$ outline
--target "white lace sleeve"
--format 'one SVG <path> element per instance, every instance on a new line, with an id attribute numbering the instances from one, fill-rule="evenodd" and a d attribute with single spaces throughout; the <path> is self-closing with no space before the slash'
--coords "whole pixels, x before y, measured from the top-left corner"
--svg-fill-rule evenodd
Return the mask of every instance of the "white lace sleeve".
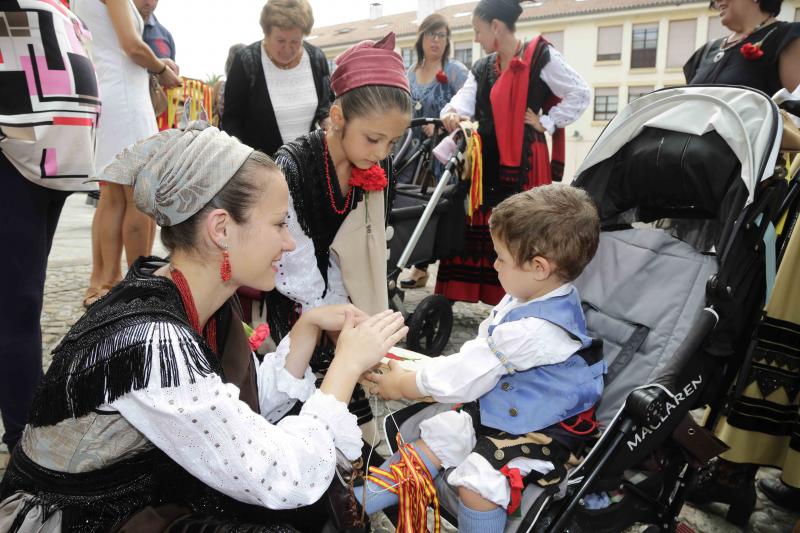
<path id="1" fill-rule="evenodd" d="M 315 392 L 315 377 L 310 368 L 306 368 L 304 379 L 298 379 L 285 369 L 286 358 L 290 351 L 291 343 L 290 335 L 287 335 L 280 343 L 274 353 L 266 354 L 257 369 L 257 378 L 260 413 L 269 421 L 274 423 L 281 419 L 294 405 L 297 400 L 304 402 Z"/>
<path id="2" fill-rule="evenodd" d="M 477 83 L 472 72 L 470 71 L 464 84 L 453 97 L 450 102 L 443 107 L 440 113 L 440 118 L 448 113 L 453 112 L 457 113 L 462 116 L 471 117 L 474 115 L 477 95 Z"/>
<path id="3" fill-rule="evenodd" d="M 311 238 L 307 236 L 299 224 L 293 201 L 290 195 L 289 200 L 287 222 L 289 231 L 295 242 L 295 250 L 284 253 L 279 263 L 278 272 L 276 276 L 276 288 L 281 294 L 302 305 L 303 312 L 324 304 L 325 283 L 317 265 L 314 244 Z"/>
<path id="4" fill-rule="evenodd" d="M 177 327 L 161 323 L 151 326 L 152 347 L 160 347 L 162 351 L 153 354 L 150 380 L 146 388 L 128 393 L 110 405 L 154 444 L 194 476 L 212 488 L 243 502 L 275 509 L 289 509 L 311 504 L 322 496 L 334 474 L 337 447 L 352 460 L 360 455 L 360 433 L 355 416 L 349 413 L 345 404 L 317 391 L 308 400 L 300 415 L 286 417 L 274 426 L 238 399 L 239 391 L 233 384 L 224 384 L 217 374 L 205 375 L 192 366 L 191 358 L 173 356 L 186 350 Z M 162 388 L 160 379 L 162 359 L 170 362 L 179 379 L 180 386 Z"/>
<path id="5" fill-rule="evenodd" d="M 542 69 L 540 77 L 547 85 L 555 96 L 561 98 L 561 102 L 552 107 L 547 114 L 541 117 L 541 124 L 552 134 L 556 128 L 562 128 L 576 121 L 587 108 L 591 98 L 591 93 L 589 87 L 580 75 L 568 64 L 560 53 L 555 48 L 549 47 L 550 60 Z"/>

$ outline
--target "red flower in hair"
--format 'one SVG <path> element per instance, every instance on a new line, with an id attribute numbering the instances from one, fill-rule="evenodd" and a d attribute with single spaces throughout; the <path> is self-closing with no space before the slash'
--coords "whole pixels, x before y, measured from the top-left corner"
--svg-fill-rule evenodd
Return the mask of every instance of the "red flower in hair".
<path id="1" fill-rule="evenodd" d="M 436 74 L 436 79 L 439 83 L 444 84 L 448 84 L 449 80 L 444 70 L 439 70 Z"/>
<path id="2" fill-rule="evenodd" d="M 352 168 L 349 183 L 350 187 L 359 187 L 366 191 L 379 191 L 384 189 L 389 184 L 383 168 L 376 164 L 368 169 L 364 170 L 357 168 Z"/>
<path id="3" fill-rule="evenodd" d="M 740 52 L 744 58 L 750 61 L 756 60 L 762 57 L 765 54 L 761 48 L 761 42 L 753 44 L 754 43 L 746 43 L 740 48 Z"/>
<path id="4" fill-rule="evenodd" d="M 524 70 L 525 66 L 523 62 L 519 59 L 519 58 L 515 57 L 510 61 L 509 67 L 512 72 L 520 72 Z"/>

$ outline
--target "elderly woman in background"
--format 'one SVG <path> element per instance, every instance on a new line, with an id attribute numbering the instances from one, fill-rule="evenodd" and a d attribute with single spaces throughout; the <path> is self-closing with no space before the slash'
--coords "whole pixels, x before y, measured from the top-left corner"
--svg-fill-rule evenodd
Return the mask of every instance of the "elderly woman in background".
<path id="1" fill-rule="evenodd" d="M 726 416 L 716 428 L 716 435 L 731 448 L 701 474 L 699 482 L 689 492 L 688 501 L 698 504 L 717 502 L 731 505 L 726 517 L 730 522 L 743 527 L 748 523 L 756 503 L 755 475 L 760 465 L 782 468 L 782 478 L 767 478 L 758 481 L 759 488 L 775 503 L 794 512 L 800 511 L 800 440 L 793 438 L 800 426 L 797 419 L 800 397 L 776 394 L 768 388 L 762 390 L 761 383 L 774 383 L 788 391 L 800 388 L 800 375 L 788 361 L 796 361 L 796 348 L 790 344 L 774 343 L 771 362 L 759 361 L 744 378 L 747 384 L 744 394 L 731 404 Z M 689 59 L 684 68 L 687 84 L 725 84 L 751 87 L 771 95 L 783 88 L 793 92 L 800 84 L 800 23 L 776 21 L 783 0 L 716 0 L 711 2 L 711 7 L 720 11 L 721 23 L 732 32 L 729 36 L 709 43 L 700 49 Z M 796 321 L 789 318 L 797 315 L 795 302 L 793 308 L 780 308 L 771 302 L 766 321 L 755 334 L 760 338 L 769 338 L 771 331 L 790 331 Z"/>
<path id="2" fill-rule="evenodd" d="M 771 96 L 783 87 L 792 93 L 800 84 L 800 23 L 789 23 L 775 20 L 781 9 L 782 0 L 712 0 L 711 7 L 720 11 L 721 23 L 732 32 L 729 36 L 710 42 L 695 52 L 684 67 L 687 84 L 721 84 L 740 85 L 760 90 Z"/>
<path id="3" fill-rule="evenodd" d="M 414 118 L 427 117 L 438 118 L 442 109 L 465 83 L 469 72 L 465 65 L 450 57 L 451 41 L 451 31 L 446 18 L 440 14 L 434 13 L 425 18 L 419 27 L 415 47 L 417 62 L 407 71 L 414 104 Z M 428 280 L 427 262 L 414 265 L 408 279 L 401 280 L 401 286 L 408 289 L 424 287 Z M 417 137 L 421 140 L 421 134 L 429 137 L 433 135 L 433 125 L 427 125 L 420 128 Z M 442 165 L 436 161 L 433 168 L 438 178 L 442 171 Z M 400 176 L 398 181 L 405 181 Z"/>
<path id="4" fill-rule="evenodd" d="M 322 50 L 302 40 L 310 33 L 314 22 L 312 10 L 307 0 L 269 0 L 262 10 L 260 22 L 265 38 L 248 46 L 236 53 L 225 84 L 225 101 L 221 124 L 223 129 L 246 144 L 273 156 L 282 145 L 316 129 L 316 125 L 325 127 L 331 102 L 330 73 L 327 60 Z"/>
<path id="5" fill-rule="evenodd" d="M 168 59 L 159 59 L 141 38 L 144 23 L 132 0 L 73 0 L 72 9 L 90 29 L 93 38 L 92 57 L 96 68 L 103 105 L 97 132 L 95 163 L 95 172 L 99 175 L 122 149 L 158 131 L 149 92 L 149 72 L 157 75 L 162 86 L 173 87 L 180 84 L 175 63 Z M 104 295 L 121 279 L 120 258 L 124 246 L 128 267 L 140 256 L 149 256 L 152 245 L 152 221 L 135 208 L 132 188 L 116 184 L 101 184 L 101 194 L 92 224 L 92 271 L 84 302 L 88 306 Z"/>
<path id="6" fill-rule="evenodd" d="M 58 348 L 35 398 L 29 421 L 0 486 L 0 531 L 114 531 L 137 532 L 182 531 L 291 531 L 268 525 L 276 519 L 273 509 L 295 509 L 318 500 L 333 478 L 338 452 L 352 461 L 361 455 L 361 432 L 346 407 L 357 380 L 405 333 L 401 314 L 387 311 L 369 318 L 351 305 L 324 306 L 303 314 L 277 349 L 259 362 L 248 346 L 234 292 L 241 284 L 271 291 L 282 255 L 296 246 L 287 228 L 288 186 L 273 160 L 204 123 L 194 122 L 186 131 L 166 130 L 124 151 L 100 176 L 107 181 L 133 187 L 137 206 L 158 221 L 170 261 L 140 257 L 122 282 L 75 324 Z M 340 330 L 335 357 L 318 391 L 307 364 L 321 330 Z M 298 399 L 306 402 L 297 416 L 285 416 Z"/>

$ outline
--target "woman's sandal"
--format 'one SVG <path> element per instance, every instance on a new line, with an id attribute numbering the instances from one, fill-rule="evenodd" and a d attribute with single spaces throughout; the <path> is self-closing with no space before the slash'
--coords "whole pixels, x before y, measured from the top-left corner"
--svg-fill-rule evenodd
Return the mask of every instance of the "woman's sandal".
<path id="1" fill-rule="evenodd" d="M 413 267 L 410 273 L 410 277 L 399 282 L 402 289 L 413 289 L 426 287 L 429 277 L 428 271 Z"/>
<path id="2" fill-rule="evenodd" d="M 99 288 L 95 287 L 91 287 L 87 288 L 83 302 L 83 306 L 87 309 L 93 304 L 100 299 L 110 292 L 112 286 L 106 284 Z"/>

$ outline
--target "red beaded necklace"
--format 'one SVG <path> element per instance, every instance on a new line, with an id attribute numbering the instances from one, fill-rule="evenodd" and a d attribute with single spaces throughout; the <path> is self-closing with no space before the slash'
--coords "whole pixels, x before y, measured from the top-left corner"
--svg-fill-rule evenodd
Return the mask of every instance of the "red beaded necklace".
<path id="1" fill-rule="evenodd" d="M 217 352 L 216 319 L 213 317 L 210 318 L 205 329 L 205 334 L 201 329 L 197 309 L 192 295 L 191 290 L 185 277 L 178 269 L 170 264 L 170 272 L 172 279 L 178 290 L 188 317 L 190 325 L 197 333 L 204 337 L 214 352 Z"/>
<path id="2" fill-rule="evenodd" d="M 325 175 L 326 177 L 330 203 L 332 208 L 336 214 L 341 215 L 345 214 L 349 209 L 351 198 L 352 198 L 353 188 L 351 187 L 345 199 L 344 205 L 342 209 L 340 209 L 336 206 L 329 169 L 328 155 L 328 146 L 326 138 L 323 137 L 323 155 L 325 167 Z"/>

